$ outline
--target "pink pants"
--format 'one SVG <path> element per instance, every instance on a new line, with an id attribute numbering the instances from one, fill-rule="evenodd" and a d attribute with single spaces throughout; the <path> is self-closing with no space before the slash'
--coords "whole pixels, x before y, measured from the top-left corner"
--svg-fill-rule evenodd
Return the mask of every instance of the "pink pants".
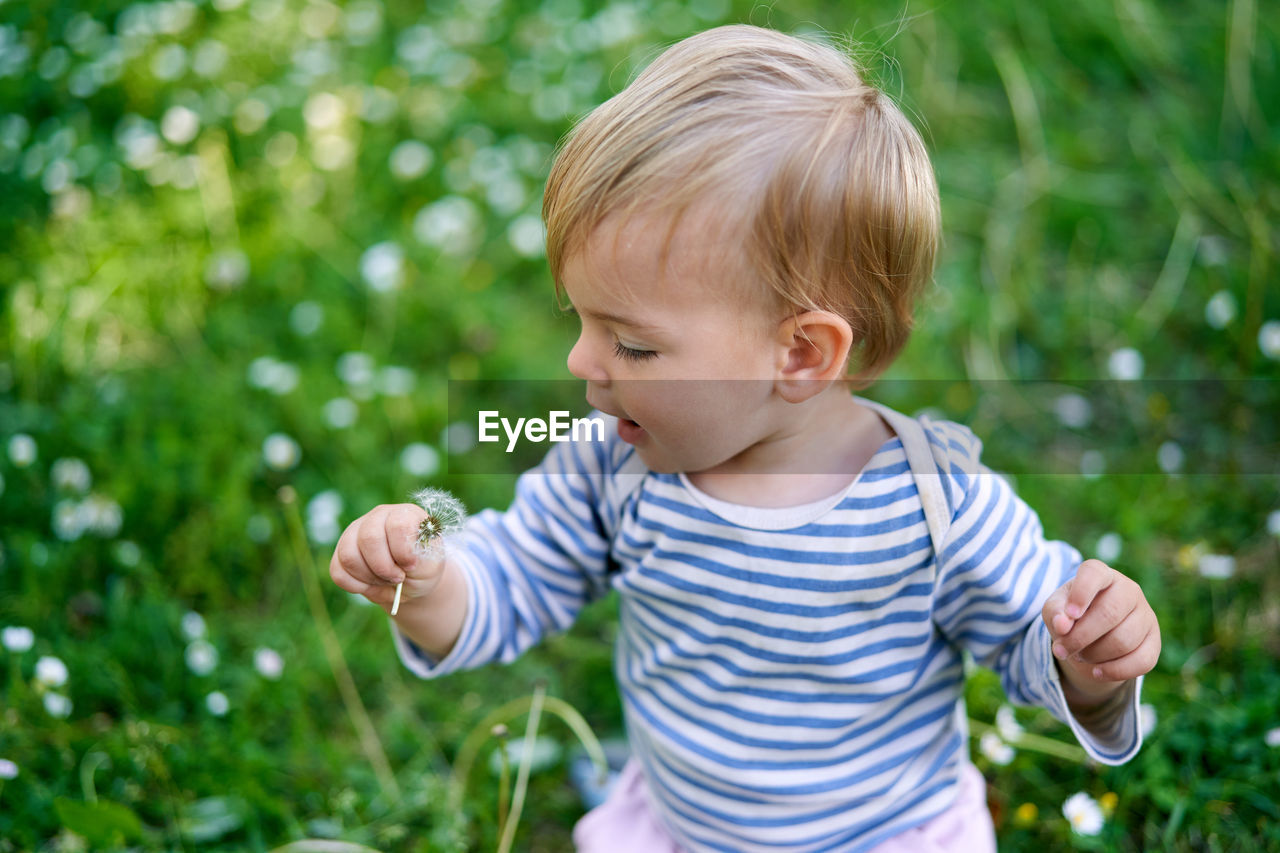
<path id="1" fill-rule="evenodd" d="M 632 759 L 627 763 L 607 800 L 587 813 L 575 826 L 573 836 L 578 853 L 682 853 L 680 849 L 649 806 L 646 784 L 636 761 Z M 996 853 L 995 831 L 985 800 L 985 782 L 981 774 L 971 763 L 965 762 L 961 767 L 958 798 L 945 812 L 920 825 L 892 837 L 876 846 L 870 853 Z"/>

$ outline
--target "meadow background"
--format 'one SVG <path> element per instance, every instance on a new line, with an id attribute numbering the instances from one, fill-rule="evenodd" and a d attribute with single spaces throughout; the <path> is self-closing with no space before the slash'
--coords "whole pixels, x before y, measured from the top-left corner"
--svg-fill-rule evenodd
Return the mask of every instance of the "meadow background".
<path id="1" fill-rule="evenodd" d="M 569 378 L 562 363 L 576 331 L 557 311 L 541 251 L 540 190 L 554 146 L 576 116 L 619 89 L 662 45 L 718 22 L 743 21 L 855 43 L 871 74 L 917 121 L 935 158 L 946 231 L 937 277 L 910 348 L 873 395 L 913 412 L 928 406 L 990 435 L 987 461 L 1010 474 L 1053 534 L 1108 560 L 1140 581 L 1163 622 L 1164 654 L 1145 686 L 1146 748 L 1123 768 L 1090 767 L 1045 712 L 1007 709 L 993 675 L 975 672 L 968 693 L 975 759 L 987 777 L 1003 850 L 1280 850 L 1280 485 L 1275 449 L 1280 351 L 1279 18 L 1256 1 L 848 2 L 401 0 L 174 0 L 146 3 L 7 0 L 0 9 L 0 850 L 271 850 L 309 837 L 394 851 L 495 849 L 502 787 L 485 718 L 538 689 L 573 705 L 603 739 L 621 734 L 609 660 L 613 602 L 592 604 L 575 628 L 513 665 L 420 683 L 396 664 L 384 615 L 329 584 L 326 563 L 339 530 L 368 508 L 429 484 L 450 488 L 474 509 L 508 502 L 513 476 L 463 474 L 472 425 L 449 419 L 447 380 Z M 569 777 L 575 737 L 558 717 L 541 715 L 545 758 L 533 774 L 515 849 L 562 851 L 582 806 Z M 460 805 L 451 798 L 451 767 L 469 731 L 480 752 Z M 1105 815 L 1095 835 L 1086 810 L 1062 808 L 1079 791 Z"/>

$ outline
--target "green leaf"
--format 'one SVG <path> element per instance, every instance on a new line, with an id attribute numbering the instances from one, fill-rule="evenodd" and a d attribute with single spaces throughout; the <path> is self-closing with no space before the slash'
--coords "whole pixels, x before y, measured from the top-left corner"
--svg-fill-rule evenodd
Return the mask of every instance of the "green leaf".
<path id="1" fill-rule="evenodd" d="M 135 813 L 125 805 L 103 800 L 87 803 L 59 797 L 55 802 L 55 809 L 64 827 L 84 837 L 95 847 L 119 846 L 126 841 L 138 838 L 142 833 L 142 823 Z"/>

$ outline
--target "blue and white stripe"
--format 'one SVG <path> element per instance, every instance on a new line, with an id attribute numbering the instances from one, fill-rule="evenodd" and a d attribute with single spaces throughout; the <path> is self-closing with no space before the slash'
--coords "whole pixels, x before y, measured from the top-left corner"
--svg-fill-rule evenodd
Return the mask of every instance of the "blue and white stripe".
<path id="1" fill-rule="evenodd" d="M 1088 733 L 1069 716 L 1039 612 L 1046 598 L 1073 574 L 1081 556 L 1069 545 L 1045 540 L 1039 520 L 1003 479 L 980 466 L 980 443 L 967 429 L 951 423 L 922 421 L 930 443 L 945 449 L 950 468 L 936 470 L 952 517 L 939 561 L 901 440 L 887 441 L 836 505 L 787 529 L 760 529 L 761 509 L 750 512 L 755 527 L 700 495 L 679 474 L 637 474 L 633 449 L 618 441 L 557 445 L 540 467 L 521 477 L 511 509 L 478 514 L 454 547 L 470 582 L 469 612 L 460 638 L 446 659 L 433 663 L 400 635 L 396 643 L 406 664 L 424 678 L 517 656 L 548 631 L 565 630 L 585 603 L 615 588 L 620 596 L 620 626 L 615 665 L 632 743 L 663 819 L 689 850 L 776 851 L 862 850 L 938 814 L 953 801 L 960 763 L 967 760 L 962 651 L 998 672 L 1012 701 L 1043 706 L 1068 723 L 1092 757 L 1107 764 L 1125 762 L 1140 745 L 1135 695 L 1104 741 Z"/>

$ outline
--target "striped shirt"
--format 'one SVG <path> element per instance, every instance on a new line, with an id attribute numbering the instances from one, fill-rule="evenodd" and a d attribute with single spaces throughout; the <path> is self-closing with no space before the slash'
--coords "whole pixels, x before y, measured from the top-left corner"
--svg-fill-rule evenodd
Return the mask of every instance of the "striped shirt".
<path id="1" fill-rule="evenodd" d="M 395 641 L 404 664 L 424 678 L 517 656 L 547 632 L 567 629 L 582 606 L 614 589 L 621 598 L 615 666 L 632 747 L 644 770 L 656 810 L 682 846 L 692 851 L 853 851 L 865 849 L 941 813 L 954 801 L 960 764 L 968 760 L 966 716 L 963 703 L 964 652 L 998 673 L 1011 702 L 1044 707 L 1070 726 L 1091 758 L 1110 765 L 1127 761 L 1140 747 L 1137 681 L 1113 718 L 1084 729 L 1066 706 L 1040 610 L 1047 597 L 1074 574 L 1081 555 L 1067 544 L 1045 540 L 1038 517 L 1001 478 L 979 463 L 980 440 L 957 423 L 920 419 L 929 442 L 947 450 L 938 471 L 952 519 L 938 559 L 902 441 L 896 436 L 885 443 L 843 493 L 804 507 L 765 509 L 722 503 L 700 492 L 683 475 L 648 472 L 621 440 L 556 444 L 539 467 L 521 476 L 510 510 L 480 512 L 450 547 L 469 582 L 468 615 L 449 656 L 435 662 L 400 634 Z"/>

